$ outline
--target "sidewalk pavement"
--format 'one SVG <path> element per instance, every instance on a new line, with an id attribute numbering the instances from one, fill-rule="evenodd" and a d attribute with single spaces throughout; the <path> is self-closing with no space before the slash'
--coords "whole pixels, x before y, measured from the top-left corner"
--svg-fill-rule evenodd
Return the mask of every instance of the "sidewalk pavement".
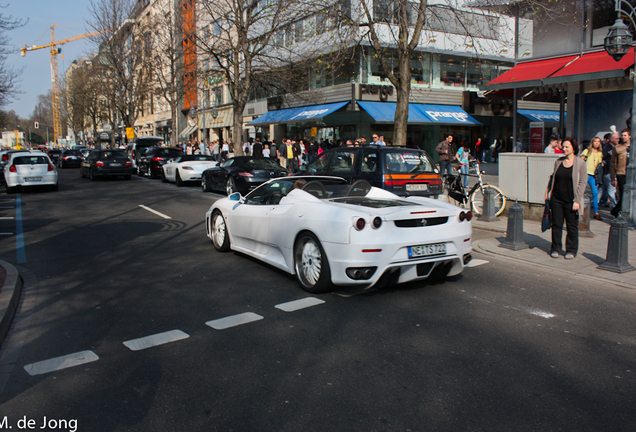
<path id="1" fill-rule="evenodd" d="M 473 251 L 499 256 L 503 258 L 516 260 L 565 273 L 589 277 L 605 283 L 609 282 L 625 288 L 636 289 L 636 270 L 623 273 L 614 272 L 597 268 L 606 260 L 607 254 L 609 233 L 611 224 L 605 222 L 591 221 L 590 231 L 595 235 L 591 238 L 579 237 L 579 253 L 573 260 L 565 260 L 562 254 L 557 260 L 549 255 L 551 243 L 551 230 L 541 233 L 541 222 L 523 220 L 524 241 L 528 244 L 529 248 L 516 251 L 500 247 L 501 241 L 506 239 L 508 217 L 500 217 L 498 221 L 489 222 L 481 221 L 475 218 L 472 223 L 474 229 L 490 230 L 501 233 L 500 237 L 475 241 L 473 245 Z M 628 233 L 628 254 L 627 258 L 632 266 L 636 267 L 636 230 L 631 229 Z M 563 245 L 565 243 L 565 230 Z"/>

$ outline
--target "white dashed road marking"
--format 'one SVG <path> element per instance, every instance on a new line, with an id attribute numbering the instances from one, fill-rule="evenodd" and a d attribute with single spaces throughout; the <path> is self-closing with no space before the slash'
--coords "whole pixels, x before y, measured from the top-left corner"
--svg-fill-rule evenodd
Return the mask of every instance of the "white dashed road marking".
<path id="1" fill-rule="evenodd" d="M 161 217 L 165 219 L 172 219 L 171 217 L 152 209 L 148 207 L 143 205 L 139 205 L 139 207 L 143 208 L 143 209 Z"/>
<path id="2" fill-rule="evenodd" d="M 15 218 L 13 217 L 0 217 L 0 219 L 5 220 L 12 220 Z"/>
<path id="3" fill-rule="evenodd" d="M 217 330 L 222 330 L 240 325 L 246 324 L 251 322 L 256 321 L 263 319 L 263 317 L 254 313 L 248 312 L 231 316 L 206 322 L 206 326 L 207 325 Z"/>
<path id="4" fill-rule="evenodd" d="M 137 351 L 172 342 L 188 338 L 191 336 L 180 330 L 172 330 L 170 331 L 123 342 L 124 345 L 133 351 Z"/>
<path id="5" fill-rule="evenodd" d="M 275 306 L 276 308 L 286 312 L 291 312 L 302 309 L 325 303 L 325 301 L 317 298 L 311 297 L 307 297 L 307 298 L 279 304 Z"/>
<path id="6" fill-rule="evenodd" d="M 92 351 L 88 350 L 39 362 L 34 363 L 24 366 L 24 369 L 32 376 L 51 372 L 91 362 L 98 360 L 100 358 Z"/>
<path id="7" fill-rule="evenodd" d="M 478 259 L 473 259 L 465 266 L 468 267 L 476 267 L 485 264 L 489 263 L 489 261 Z"/>

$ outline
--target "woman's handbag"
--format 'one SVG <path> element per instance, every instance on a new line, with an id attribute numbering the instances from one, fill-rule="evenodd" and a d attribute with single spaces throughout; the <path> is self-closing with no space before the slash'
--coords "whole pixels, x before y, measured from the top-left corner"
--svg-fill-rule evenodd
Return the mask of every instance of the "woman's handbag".
<path id="1" fill-rule="evenodd" d="M 599 163 L 596 167 L 595 171 L 594 176 L 595 177 L 597 186 L 602 186 L 603 182 L 604 171 L 602 163 Z"/>
<path id="2" fill-rule="evenodd" d="M 550 203 L 549 199 L 546 199 L 544 211 L 542 221 L 541 228 L 542 232 L 543 232 L 547 231 L 550 227 L 551 223 Z"/>

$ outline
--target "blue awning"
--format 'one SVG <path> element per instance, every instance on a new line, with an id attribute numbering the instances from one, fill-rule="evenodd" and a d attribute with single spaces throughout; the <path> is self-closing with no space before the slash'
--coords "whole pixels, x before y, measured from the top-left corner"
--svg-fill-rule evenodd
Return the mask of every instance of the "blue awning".
<path id="1" fill-rule="evenodd" d="M 559 122 L 559 118 L 560 116 L 558 111 L 531 110 L 519 109 L 518 108 L 517 112 L 522 115 L 534 122 Z M 566 117 L 568 113 L 564 113 L 564 117 Z M 564 118 L 565 123 L 566 118 Z"/>
<path id="2" fill-rule="evenodd" d="M 468 125 L 477 125 L 481 124 L 459 107 L 455 106 L 419 104 L 409 104 L 408 124 L 450 124 L 457 125 L 461 124 Z M 374 102 L 358 101 L 357 103 L 378 123 L 394 123 L 395 115 L 396 103 L 384 102 Z"/>
<path id="3" fill-rule="evenodd" d="M 319 120 L 343 107 L 349 103 L 348 101 L 346 102 L 342 102 L 330 104 L 318 105 L 286 109 L 274 111 L 270 111 L 247 124 L 247 125 L 254 126 L 272 124 L 298 122 L 314 120 Z"/>

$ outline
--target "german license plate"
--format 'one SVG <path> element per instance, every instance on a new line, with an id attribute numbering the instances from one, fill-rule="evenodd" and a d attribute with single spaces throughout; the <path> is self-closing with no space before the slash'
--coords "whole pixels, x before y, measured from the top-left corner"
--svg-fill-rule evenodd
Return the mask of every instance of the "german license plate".
<path id="1" fill-rule="evenodd" d="M 436 244 L 432 244 L 415 246 L 408 247 L 408 252 L 409 258 L 414 258 L 430 256 L 439 255 L 445 255 L 447 251 L 445 243 L 440 243 Z"/>
<path id="2" fill-rule="evenodd" d="M 415 184 L 406 184 L 406 190 L 409 191 L 427 191 L 428 189 L 428 184 L 426 183 L 419 183 Z"/>
<path id="3" fill-rule="evenodd" d="M 117 167 L 123 165 L 120 163 L 111 163 L 110 166 L 113 167 Z"/>
<path id="4" fill-rule="evenodd" d="M 25 177 L 24 180 L 26 182 L 31 182 L 42 181 L 42 177 Z"/>

